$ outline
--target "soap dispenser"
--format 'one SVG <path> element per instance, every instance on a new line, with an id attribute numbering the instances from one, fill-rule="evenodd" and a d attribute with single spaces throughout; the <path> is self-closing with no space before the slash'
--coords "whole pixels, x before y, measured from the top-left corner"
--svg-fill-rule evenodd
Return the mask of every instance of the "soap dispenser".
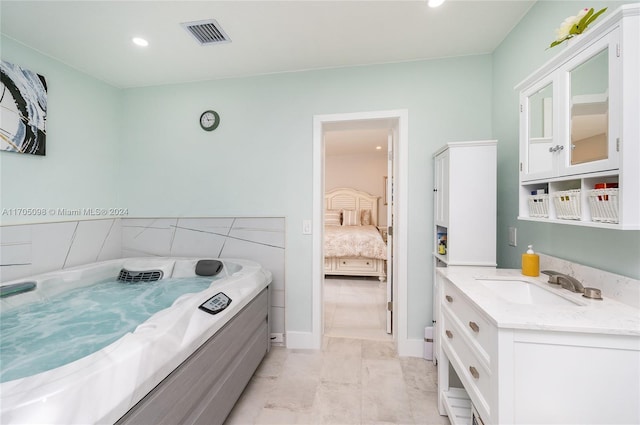
<path id="1" fill-rule="evenodd" d="M 532 245 L 528 245 L 528 249 L 526 253 L 522 254 L 522 274 L 526 276 L 530 276 L 534 277 L 539 276 L 539 255 L 535 254 L 532 248 Z"/>

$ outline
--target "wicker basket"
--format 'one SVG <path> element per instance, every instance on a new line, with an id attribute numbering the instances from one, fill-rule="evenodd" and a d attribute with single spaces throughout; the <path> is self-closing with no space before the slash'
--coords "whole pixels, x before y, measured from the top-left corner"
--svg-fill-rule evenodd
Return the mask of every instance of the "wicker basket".
<path id="1" fill-rule="evenodd" d="M 592 221 L 596 222 L 615 223 L 619 223 L 618 200 L 618 188 L 607 188 L 605 189 L 595 189 L 590 191 L 588 197 Z"/>
<path id="2" fill-rule="evenodd" d="M 536 217 L 549 218 L 549 194 L 541 194 L 539 195 L 532 195 L 528 197 L 529 217 Z"/>
<path id="3" fill-rule="evenodd" d="M 581 192 L 580 189 L 572 189 L 574 190 L 559 191 L 552 194 L 557 218 L 561 219 L 576 220 L 581 220 L 581 201 L 580 196 Z"/>

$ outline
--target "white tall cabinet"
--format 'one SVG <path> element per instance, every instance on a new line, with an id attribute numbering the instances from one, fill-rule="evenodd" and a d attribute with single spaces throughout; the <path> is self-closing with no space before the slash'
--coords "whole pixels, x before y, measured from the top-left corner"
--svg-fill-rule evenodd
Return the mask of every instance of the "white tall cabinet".
<path id="1" fill-rule="evenodd" d="M 481 141 L 455 142 L 448 143 L 434 153 L 434 178 L 433 273 L 433 309 L 434 325 L 439 313 L 438 286 L 436 268 L 451 266 L 496 266 L 496 230 L 497 140 L 483 140 Z M 433 359 L 436 363 L 440 338 L 437 330 L 439 326 L 434 326 L 434 353 Z"/>

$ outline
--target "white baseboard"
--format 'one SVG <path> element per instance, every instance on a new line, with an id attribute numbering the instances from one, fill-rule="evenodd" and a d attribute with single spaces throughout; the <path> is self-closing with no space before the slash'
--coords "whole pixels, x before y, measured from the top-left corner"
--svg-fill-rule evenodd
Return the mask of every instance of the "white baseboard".
<path id="1" fill-rule="evenodd" d="M 321 341 L 311 332 L 303 332 L 288 331 L 286 334 L 286 347 L 290 349 L 321 349 Z"/>
<path id="2" fill-rule="evenodd" d="M 407 339 L 402 344 L 399 340 L 398 349 L 398 355 L 402 357 L 414 357 L 423 358 L 424 354 L 424 339 Z"/>

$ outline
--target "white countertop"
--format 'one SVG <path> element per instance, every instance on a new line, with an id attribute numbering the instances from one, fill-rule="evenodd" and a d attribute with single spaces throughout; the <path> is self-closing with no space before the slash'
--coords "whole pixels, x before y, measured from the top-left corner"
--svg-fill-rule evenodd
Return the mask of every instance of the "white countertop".
<path id="1" fill-rule="evenodd" d="M 482 267 L 453 266 L 438 268 L 437 272 L 449 280 L 477 307 L 485 313 L 486 317 L 500 328 L 539 330 L 640 336 L 640 310 L 605 296 L 602 300 L 589 299 L 565 289 L 552 287 L 547 282 L 549 276 L 530 277 L 522 275 L 519 269 L 498 269 Z M 515 279 L 529 282 L 547 289 L 561 296 L 575 301 L 580 305 L 546 305 L 518 304 L 505 300 L 476 280 L 478 278 Z"/>

